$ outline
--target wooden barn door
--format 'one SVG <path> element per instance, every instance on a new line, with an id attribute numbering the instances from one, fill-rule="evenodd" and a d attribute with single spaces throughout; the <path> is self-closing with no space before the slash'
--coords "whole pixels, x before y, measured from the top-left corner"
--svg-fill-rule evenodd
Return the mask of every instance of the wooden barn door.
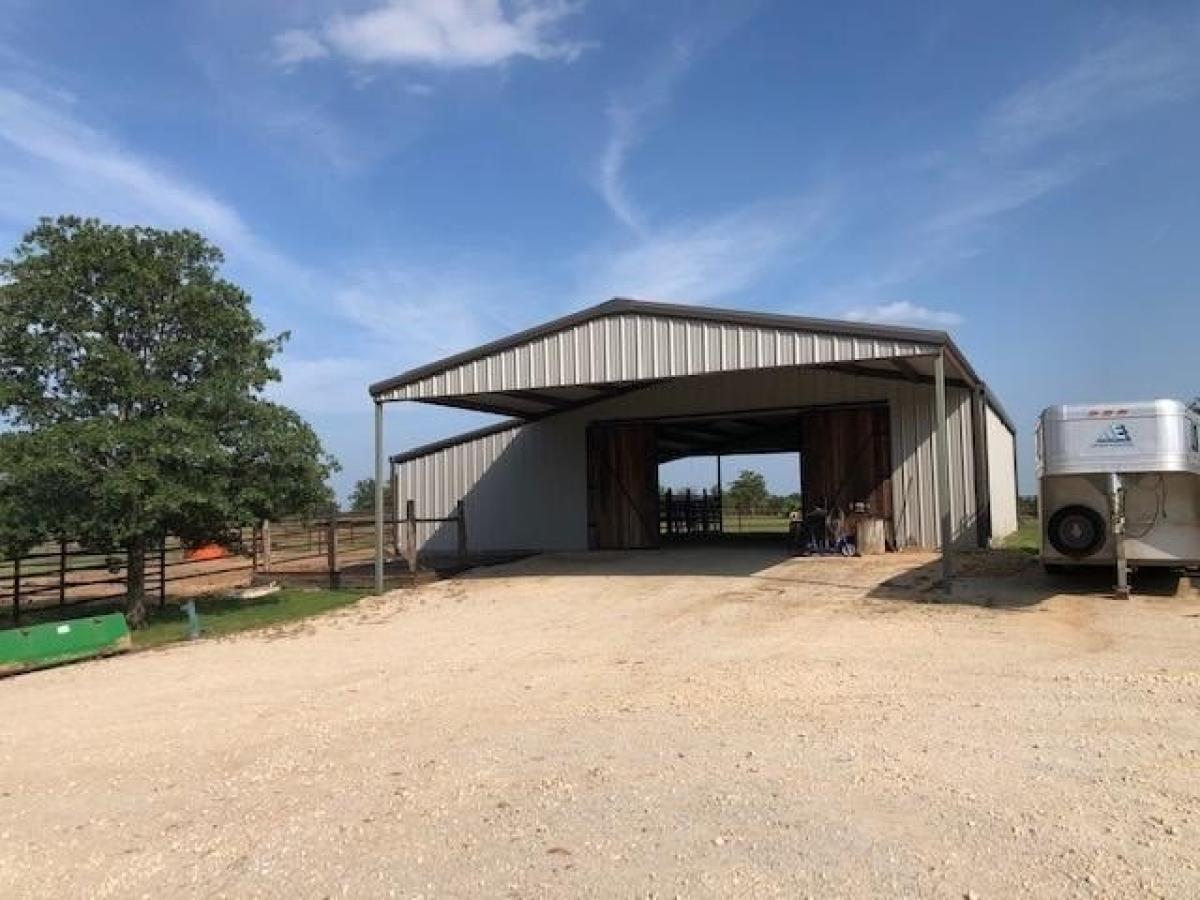
<path id="1" fill-rule="evenodd" d="M 652 424 L 595 425 L 587 430 L 589 545 L 595 549 L 628 549 L 657 547 L 659 542 L 658 479 L 655 431 Z"/>
<path id="2" fill-rule="evenodd" d="M 856 408 L 812 410 L 801 414 L 802 496 L 806 512 L 820 506 L 829 511 L 838 508 L 850 513 L 854 503 L 865 502 L 870 513 L 891 520 L 893 513 L 891 482 L 892 467 L 889 411 L 886 405 Z"/>

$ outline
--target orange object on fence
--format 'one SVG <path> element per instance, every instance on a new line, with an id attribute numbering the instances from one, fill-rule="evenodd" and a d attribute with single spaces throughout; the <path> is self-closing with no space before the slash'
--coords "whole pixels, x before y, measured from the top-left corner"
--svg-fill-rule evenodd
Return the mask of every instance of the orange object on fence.
<path id="1" fill-rule="evenodd" d="M 184 555 L 184 559 L 191 562 L 212 560 L 217 559 L 224 558 L 230 555 L 229 550 L 219 544 L 211 543 L 196 547 L 185 549 Z"/>

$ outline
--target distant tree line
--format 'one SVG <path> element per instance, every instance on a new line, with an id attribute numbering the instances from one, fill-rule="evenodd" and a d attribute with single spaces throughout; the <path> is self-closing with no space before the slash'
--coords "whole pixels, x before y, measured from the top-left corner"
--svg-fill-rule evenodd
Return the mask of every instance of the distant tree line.
<path id="1" fill-rule="evenodd" d="M 760 473 L 750 470 L 742 470 L 734 480 L 723 489 L 722 506 L 729 511 L 742 514 L 755 513 L 770 515 L 786 516 L 791 510 L 801 509 L 801 496 L 798 492 L 782 495 L 772 493 L 769 489 L 764 476 Z M 707 489 L 710 495 L 715 495 L 719 489 L 714 485 Z M 682 495 L 688 488 L 672 489 L 673 494 Z M 693 493 L 699 494 L 701 489 L 693 489 Z M 665 494 L 666 488 L 659 492 Z"/>

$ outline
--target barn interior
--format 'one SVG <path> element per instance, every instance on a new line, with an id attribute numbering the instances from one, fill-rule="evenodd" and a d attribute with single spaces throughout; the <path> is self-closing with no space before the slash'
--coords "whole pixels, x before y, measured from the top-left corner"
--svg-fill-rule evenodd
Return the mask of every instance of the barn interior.
<path id="1" fill-rule="evenodd" d="M 890 520 L 892 512 L 891 451 L 887 404 L 862 404 L 815 408 L 791 408 L 625 422 L 594 422 L 588 432 L 589 545 L 597 549 L 651 548 L 666 541 L 740 539 L 723 521 L 731 512 L 721 497 L 707 491 L 660 491 L 658 468 L 665 463 L 693 457 L 721 458 L 757 454 L 794 453 L 800 474 L 802 518 L 833 512 L 866 514 Z M 783 543 L 789 539 L 785 529 L 776 530 L 774 538 Z M 717 488 L 728 486 L 718 468 Z"/>

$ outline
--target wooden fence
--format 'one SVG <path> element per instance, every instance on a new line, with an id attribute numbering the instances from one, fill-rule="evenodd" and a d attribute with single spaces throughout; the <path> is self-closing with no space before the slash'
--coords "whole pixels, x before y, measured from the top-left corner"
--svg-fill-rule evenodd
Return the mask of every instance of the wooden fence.
<path id="1" fill-rule="evenodd" d="M 20 625 L 24 613 L 55 607 L 65 611 L 84 605 L 110 604 L 125 598 L 129 561 L 124 553 L 99 553 L 70 540 L 40 546 L 18 558 L 0 560 L 0 623 L 6 618 L 11 625 Z M 252 567 L 250 558 L 239 553 L 240 538 L 224 557 L 201 560 L 189 558 L 187 551 L 177 539 L 170 538 L 144 555 L 145 587 L 149 602 L 165 605 L 170 594 L 185 595 L 199 593 L 248 578 Z"/>
<path id="2" fill-rule="evenodd" d="M 331 587 L 372 585 L 375 550 L 375 522 L 373 512 L 334 515 L 314 520 L 265 523 L 257 531 L 253 551 L 253 575 L 256 581 L 278 581 L 297 584 L 327 584 Z M 385 556 L 389 558 L 388 571 L 391 575 L 402 574 L 413 575 L 421 569 L 423 559 L 438 568 L 466 565 L 468 554 L 466 513 L 462 503 L 458 503 L 454 514 L 447 517 L 419 517 L 413 500 L 406 503 L 403 517 L 385 516 Z M 456 531 L 456 548 L 453 554 L 430 558 L 419 553 L 418 524 L 452 524 Z"/>
<path id="3" fill-rule="evenodd" d="M 371 586 L 375 548 L 374 513 L 335 513 L 321 517 L 268 522 L 240 530 L 216 558 L 196 559 L 177 538 L 169 538 L 144 555 L 145 586 L 148 602 L 164 606 L 174 597 L 178 598 L 231 589 L 256 580 L 324 586 Z M 23 615 L 36 612 L 43 618 L 60 608 L 65 615 L 74 607 L 117 603 L 125 598 L 129 561 L 124 553 L 99 553 L 71 540 L 39 546 L 17 559 L 0 559 L 0 627 L 20 626 Z M 460 502 L 454 515 L 440 518 L 418 517 L 414 502 L 408 501 L 403 518 L 387 517 L 385 527 L 390 574 L 415 575 L 424 560 L 441 569 L 467 564 L 466 512 Z M 425 560 L 418 554 L 417 525 L 424 523 L 452 524 L 456 530 L 456 551 L 447 558 Z"/>

